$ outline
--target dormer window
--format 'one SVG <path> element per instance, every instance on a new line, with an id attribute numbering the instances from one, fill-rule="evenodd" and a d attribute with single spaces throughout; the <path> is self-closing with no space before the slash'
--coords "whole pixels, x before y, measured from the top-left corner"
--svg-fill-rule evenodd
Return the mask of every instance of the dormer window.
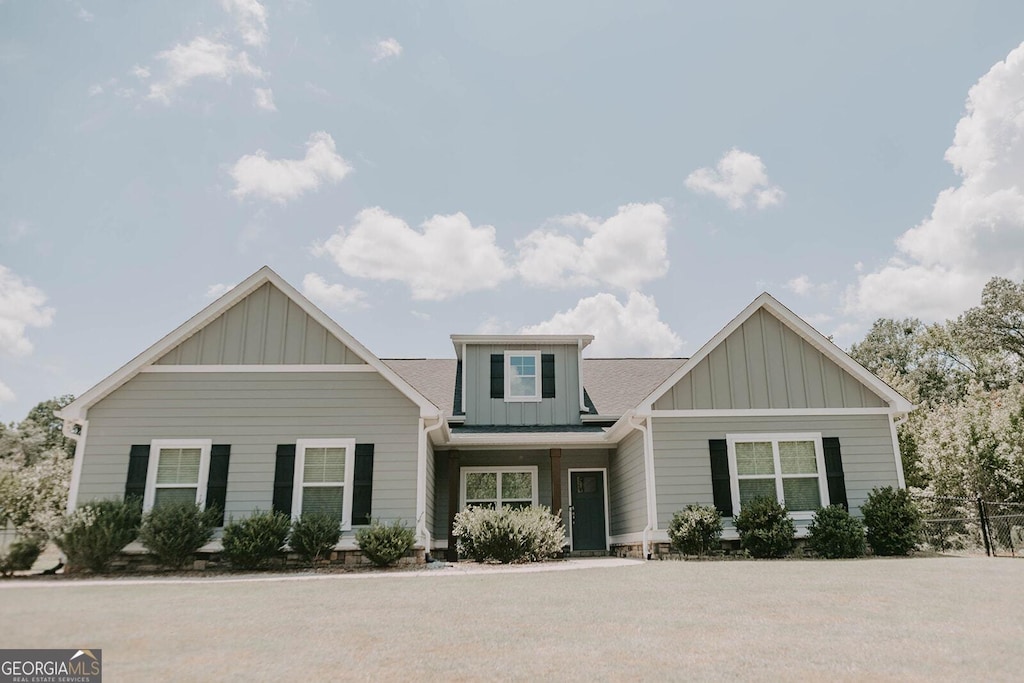
<path id="1" fill-rule="evenodd" d="M 539 351 L 506 351 L 504 362 L 504 371 L 505 387 L 504 396 L 506 402 L 528 402 L 541 400 L 541 384 L 540 379 L 541 355 Z"/>

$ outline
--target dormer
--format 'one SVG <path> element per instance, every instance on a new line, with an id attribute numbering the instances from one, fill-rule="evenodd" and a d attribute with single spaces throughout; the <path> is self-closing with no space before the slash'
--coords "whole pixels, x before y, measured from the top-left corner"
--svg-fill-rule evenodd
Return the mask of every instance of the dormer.
<path id="1" fill-rule="evenodd" d="M 455 422 L 462 415 L 465 425 L 524 426 L 554 426 L 579 425 L 581 411 L 586 411 L 581 375 L 582 351 L 594 340 L 592 335 L 451 335 L 458 360 L 455 403 Z"/>

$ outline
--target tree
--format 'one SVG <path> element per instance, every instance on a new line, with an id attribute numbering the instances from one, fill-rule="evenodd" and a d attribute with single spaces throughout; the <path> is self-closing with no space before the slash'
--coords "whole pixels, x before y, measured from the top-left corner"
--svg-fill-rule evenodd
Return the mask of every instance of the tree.
<path id="1" fill-rule="evenodd" d="M 63 420 L 56 417 L 54 413 L 66 406 L 74 400 L 74 395 L 67 394 L 41 402 L 31 409 L 19 428 L 24 428 L 26 422 L 38 428 L 42 435 L 42 450 L 50 450 L 56 448 L 62 449 L 68 457 L 74 457 L 75 442 L 63 435 Z"/>

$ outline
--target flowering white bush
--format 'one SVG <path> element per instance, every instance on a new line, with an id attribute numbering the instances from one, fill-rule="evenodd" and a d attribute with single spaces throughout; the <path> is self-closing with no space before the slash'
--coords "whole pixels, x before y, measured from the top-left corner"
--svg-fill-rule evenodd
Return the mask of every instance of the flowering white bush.
<path id="1" fill-rule="evenodd" d="M 675 513 L 670 523 L 668 534 L 673 548 L 685 554 L 705 555 L 719 547 L 723 528 L 721 516 L 717 509 L 713 506 L 691 504 L 682 510 Z"/>
<path id="2" fill-rule="evenodd" d="M 0 525 L 11 524 L 21 535 L 38 535 L 49 536 L 56 532 L 63 519 L 67 502 L 69 482 L 73 461 L 67 458 L 63 451 L 55 449 L 47 452 L 32 465 L 25 466 L 14 459 L 0 459 Z"/>

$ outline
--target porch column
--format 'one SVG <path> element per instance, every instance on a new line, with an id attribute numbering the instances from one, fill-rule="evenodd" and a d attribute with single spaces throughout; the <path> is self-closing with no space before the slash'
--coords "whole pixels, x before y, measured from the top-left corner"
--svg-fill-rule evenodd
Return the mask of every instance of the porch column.
<path id="1" fill-rule="evenodd" d="M 459 510 L 460 476 L 460 460 L 459 453 L 455 450 L 450 450 L 448 461 L 448 544 L 446 554 L 447 561 L 458 562 L 458 553 L 453 532 L 455 516 Z"/>
<path id="2" fill-rule="evenodd" d="M 552 513 L 561 516 L 562 510 L 562 503 L 561 494 L 562 490 L 561 463 L 561 448 L 553 448 L 549 450 L 550 457 L 551 479 L 551 507 Z M 563 518 L 563 522 L 568 521 Z"/>

